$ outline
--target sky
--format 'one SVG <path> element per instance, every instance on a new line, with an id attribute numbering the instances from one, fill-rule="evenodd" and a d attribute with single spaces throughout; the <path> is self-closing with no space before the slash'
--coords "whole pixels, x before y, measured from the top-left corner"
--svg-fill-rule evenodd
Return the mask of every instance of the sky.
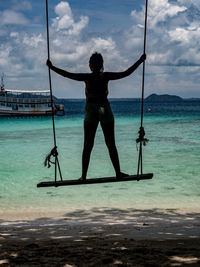
<path id="1" fill-rule="evenodd" d="M 92 53 L 96 51 L 102 53 L 104 60 L 104 71 L 122 71 L 126 69 L 139 59 L 143 52 L 144 24 L 144 12 L 145 0 L 71 0 L 65 1 L 49 0 L 50 55 L 54 65 L 72 72 L 89 72 L 88 62 Z M 148 11 L 147 46 L 146 50 L 145 97 L 153 93 L 178 95 L 185 98 L 192 97 L 200 97 L 200 0 L 149 0 Z M 48 70 L 45 64 L 47 56 L 45 9 L 45 0 L 0 0 L 0 74 L 4 73 L 5 89 L 36 90 L 49 90 L 48 75 Z M 132 75 L 121 80 L 109 82 L 109 97 L 114 98 L 141 97 L 142 65 Z M 53 94 L 58 97 L 69 98 L 85 98 L 84 83 L 69 80 L 52 72 Z"/>

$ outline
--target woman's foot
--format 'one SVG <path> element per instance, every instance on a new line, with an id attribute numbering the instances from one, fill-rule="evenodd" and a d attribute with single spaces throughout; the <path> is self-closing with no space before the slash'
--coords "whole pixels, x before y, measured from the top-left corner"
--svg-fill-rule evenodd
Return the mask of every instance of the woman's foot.
<path id="1" fill-rule="evenodd" d="M 121 172 L 120 173 L 116 175 L 116 179 L 120 179 L 126 177 L 130 176 L 129 175 L 125 173 Z"/>
<path id="2" fill-rule="evenodd" d="M 85 177 L 81 177 L 77 180 L 84 183 L 86 180 L 86 178 Z"/>

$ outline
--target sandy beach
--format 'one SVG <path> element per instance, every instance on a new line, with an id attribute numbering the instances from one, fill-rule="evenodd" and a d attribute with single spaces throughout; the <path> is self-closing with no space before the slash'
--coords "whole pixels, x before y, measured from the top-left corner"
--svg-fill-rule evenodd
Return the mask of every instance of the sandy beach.
<path id="1" fill-rule="evenodd" d="M 200 213 L 196 212 L 182 212 L 175 209 L 151 209 L 147 210 L 127 209 L 125 210 L 121 209 L 96 208 L 89 210 L 77 210 L 63 214 L 55 214 L 48 217 L 33 218 L 29 220 L 9 217 L 9 220 L 5 220 L 6 214 L 0 225 L 0 265 L 5 266 L 200 266 Z"/>

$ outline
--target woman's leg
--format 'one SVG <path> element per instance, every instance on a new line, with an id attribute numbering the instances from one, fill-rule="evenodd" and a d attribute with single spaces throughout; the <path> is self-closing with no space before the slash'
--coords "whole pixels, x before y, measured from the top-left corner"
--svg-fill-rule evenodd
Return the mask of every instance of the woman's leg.
<path id="1" fill-rule="evenodd" d="M 86 180 L 87 172 L 89 164 L 91 152 L 93 147 L 94 143 L 95 136 L 98 125 L 98 122 L 97 124 L 93 124 L 85 122 L 84 123 L 84 146 L 82 156 L 82 175 L 81 179 L 84 180 Z"/>
<path id="2" fill-rule="evenodd" d="M 118 154 L 117 149 L 115 143 L 114 125 L 114 120 L 113 122 L 107 123 L 101 123 L 101 125 L 104 135 L 106 144 L 108 148 L 110 157 L 114 168 L 116 173 L 116 177 L 121 177 L 120 166 Z"/>

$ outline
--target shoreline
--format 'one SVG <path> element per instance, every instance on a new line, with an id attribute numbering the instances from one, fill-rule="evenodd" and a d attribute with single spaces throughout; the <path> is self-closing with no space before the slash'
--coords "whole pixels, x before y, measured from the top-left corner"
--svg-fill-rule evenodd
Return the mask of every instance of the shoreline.
<path id="1" fill-rule="evenodd" d="M 182 210 L 174 209 L 163 209 L 159 208 L 143 209 L 136 209 L 127 208 L 129 209 L 111 208 L 94 208 L 90 209 L 78 209 L 67 211 L 62 210 L 51 212 L 32 213 L 32 211 L 26 214 L 22 211 L 13 217 L 13 212 L 8 217 L 8 213 L 3 216 L 0 212 L 0 230 L 8 228 L 17 228 L 19 229 L 28 228 L 59 227 L 86 227 L 92 228 L 96 226 L 105 227 L 119 226 L 123 227 L 135 227 L 141 230 L 139 234 L 142 234 L 142 230 L 149 229 L 149 235 L 153 238 L 166 237 L 165 232 L 170 229 L 170 233 L 169 236 L 173 237 L 177 235 L 185 237 L 200 237 L 200 211 L 192 211 L 189 209 Z M 162 229 L 158 235 L 157 233 L 157 229 Z"/>
<path id="2" fill-rule="evenodd" d="M 188 214 L 196 214 L 200 213 L 200 208 L 197 202 L 195 206 L 193 202 L 192 204 L 186 206 L 184 205 L 168 205 L 159 203 L 159 205 L 153 205 L 151 204 L 147 205 L 143 205 L 137 204 L 133 207 L 121 205 L 117 207 L 115 205 L 107 207 L 96 206 L 96 207 L 92 206 L 86 208 L 84 205 L 79 207 L 75 206 L 68 207 L 63 205 L 61 209 L 59 206 L 52 207 L 44 207 L 46 206 L 40 207 L 25 207 L 25 206 L 1 208 L 0 211 L 0 227 L 1 225 L 1 221 L 8 222 L 16 221 L 20 220 L 24 221 L 31 221 L 40 218 L 56 219 L 63 218 L 67 214 L 71 214 L 81 212 L 89 214 L 91 218 L 95 212 L 102 213 L 106 213 L 110 210 L 110 217 L 112 221 L 113 217 L 112 210 L 116 216 L 116 211 L 119 211 L 119 215 L 121 212 L 129 216 L 138 211 L 144 211 L 161 212 L 162 214 L 166 214 L 171 212 L 175 212 L 180 215 Z"/>

